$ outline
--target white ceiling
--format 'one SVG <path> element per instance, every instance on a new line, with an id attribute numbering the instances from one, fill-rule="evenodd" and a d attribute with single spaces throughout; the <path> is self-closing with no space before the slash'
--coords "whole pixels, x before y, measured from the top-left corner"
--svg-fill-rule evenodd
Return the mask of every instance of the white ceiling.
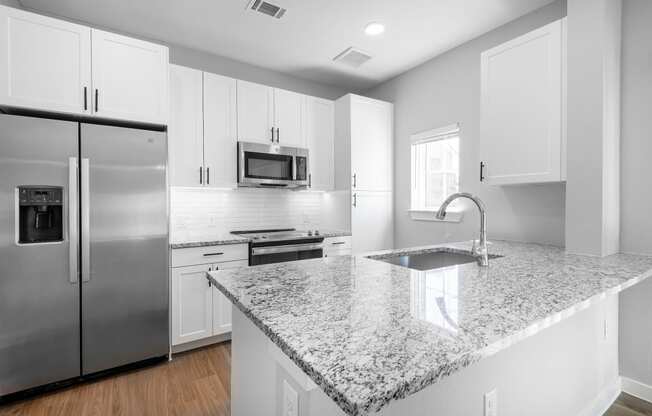
<path id="1" fill-rule="evenodd" d="M 288 9 L 285 16 L 279 20 L 245 9 L 249 0 L 21 0 L 23 7 L 87 22 L 91 24 L 208 52 L 326 84 L 352 89 L 365 89 L 395 76 L 449 49 L 551 2 L 552 0 L 280 0 L 266 0 Z M 332 58 L 351 45 L 373 55 L 373 59 L 355 69 L 333 62 Z M 373 21 L 383 22 L 386 27 L 385 33 L 376 37 L 368 37 L 363 32 L 365 25 Z"/>

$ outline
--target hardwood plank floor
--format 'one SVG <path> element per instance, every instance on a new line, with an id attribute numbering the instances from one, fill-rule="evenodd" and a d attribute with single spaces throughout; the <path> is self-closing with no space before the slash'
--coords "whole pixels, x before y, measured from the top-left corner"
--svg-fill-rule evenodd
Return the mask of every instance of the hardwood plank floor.
<path id="1" fill-rule="evenodd" d="M 26 400 L 9 404 L 0 408 L 0 416 L 185 416 L 230 416 L 230 381 L 231 345 L 227 342 L 180 354 L 175 355 L 173 361 L 75 386 Z M 603 416 L 652 416 L 652 404 L 623 393 Z"/>
<path id="2" fill-rule="evenodd" d="M 230 379 L 231 345 L 227 342 L 180 354 L 175 355 L 173 361 L 129 372 L 74 386 L 30 399 L 12 403 L 0 407 L 0 416 L 134 416 L 138 415 L 149 416 L 230 416 Z"/>

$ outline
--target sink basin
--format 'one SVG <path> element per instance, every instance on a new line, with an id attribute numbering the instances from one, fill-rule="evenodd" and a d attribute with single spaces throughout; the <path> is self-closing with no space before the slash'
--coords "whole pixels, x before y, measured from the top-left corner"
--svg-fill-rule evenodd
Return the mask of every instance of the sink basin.
<path id="1" fill-rule="evenodd" d="M 369 256 L 368 258 L 421 271 L 448 267 L 452 266 L 477 262 L 476 258 L 470 254 L 468 254 L 439 249 L 439 250 L 398 253 L 394 255 L 385 255 Z M 498 257 L 489 255 L 489 259 Z"/>

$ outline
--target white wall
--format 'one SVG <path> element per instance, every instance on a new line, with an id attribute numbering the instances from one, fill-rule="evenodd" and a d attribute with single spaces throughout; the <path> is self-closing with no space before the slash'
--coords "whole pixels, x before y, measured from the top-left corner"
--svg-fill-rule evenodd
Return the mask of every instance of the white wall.
<path id="1" fill-rule="evenodd" d="M 621 251 L 652 255 L 652 175 L 650 169 L 652 165 L 652 23 L 652 2 L 648 0 L 625 0 L 623 4 L 622 87 L 621 170 Z M 648 280 L 621 293 L 620 312 L 620 363 L 622 375 L 652 386 L 652 281 Z"/>
<path id="2" fill-rule="evenodd" d="M 243 189 L 231 190 L 172 187 L 170 194 L 171 211 L 170 218 L 170 241 L 175 242 L 210 240 L 235 230 L 283 228 L 316 229 L 328 227 L 328 223 L 324 219 L 323 200 L 327 194 L 321 192 L 255 189 Z"/>
<path id="3" fill-rule="evenodd" d="M 548 243 L 564 245 L 564 210 L 565 190 L 563 184 L 553 184 L 507 187 L 490 187 L 479 182 L 480 52 L 563 17 L 566 13 L 566 3 L 561 0 L 516 20 L 433 59 L 363 94 L 392 102 L 395 106 L 395 245 L 400 247 L 473 238 L 478 234 L 479 224 L 477 213 L 470 207 L 461 224 L 412 221 L 408 215 L 410 196 L 410 151 L 409 138 L 411 134 L 457 122 L 461 123 L 461 167 L 460 190 L 478 194 L 487 204 L 489 238 Z"/>

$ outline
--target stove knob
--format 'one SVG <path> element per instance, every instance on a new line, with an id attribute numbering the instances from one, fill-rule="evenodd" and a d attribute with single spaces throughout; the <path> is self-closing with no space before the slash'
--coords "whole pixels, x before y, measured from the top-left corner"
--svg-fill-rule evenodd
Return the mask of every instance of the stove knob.
<path id="1" fill-rule="evenodd" d="M 307 236 L 312 236 L 313 234 L 314 233 L 310 230 L 308 230 L 307 234 L 309 235 Z"/>
<path id="2" fill-rule="evenodd" d="M 320 234 L 319 230 L 315 230 L 314 233 L 315 236 L 319 236 Z"/>

